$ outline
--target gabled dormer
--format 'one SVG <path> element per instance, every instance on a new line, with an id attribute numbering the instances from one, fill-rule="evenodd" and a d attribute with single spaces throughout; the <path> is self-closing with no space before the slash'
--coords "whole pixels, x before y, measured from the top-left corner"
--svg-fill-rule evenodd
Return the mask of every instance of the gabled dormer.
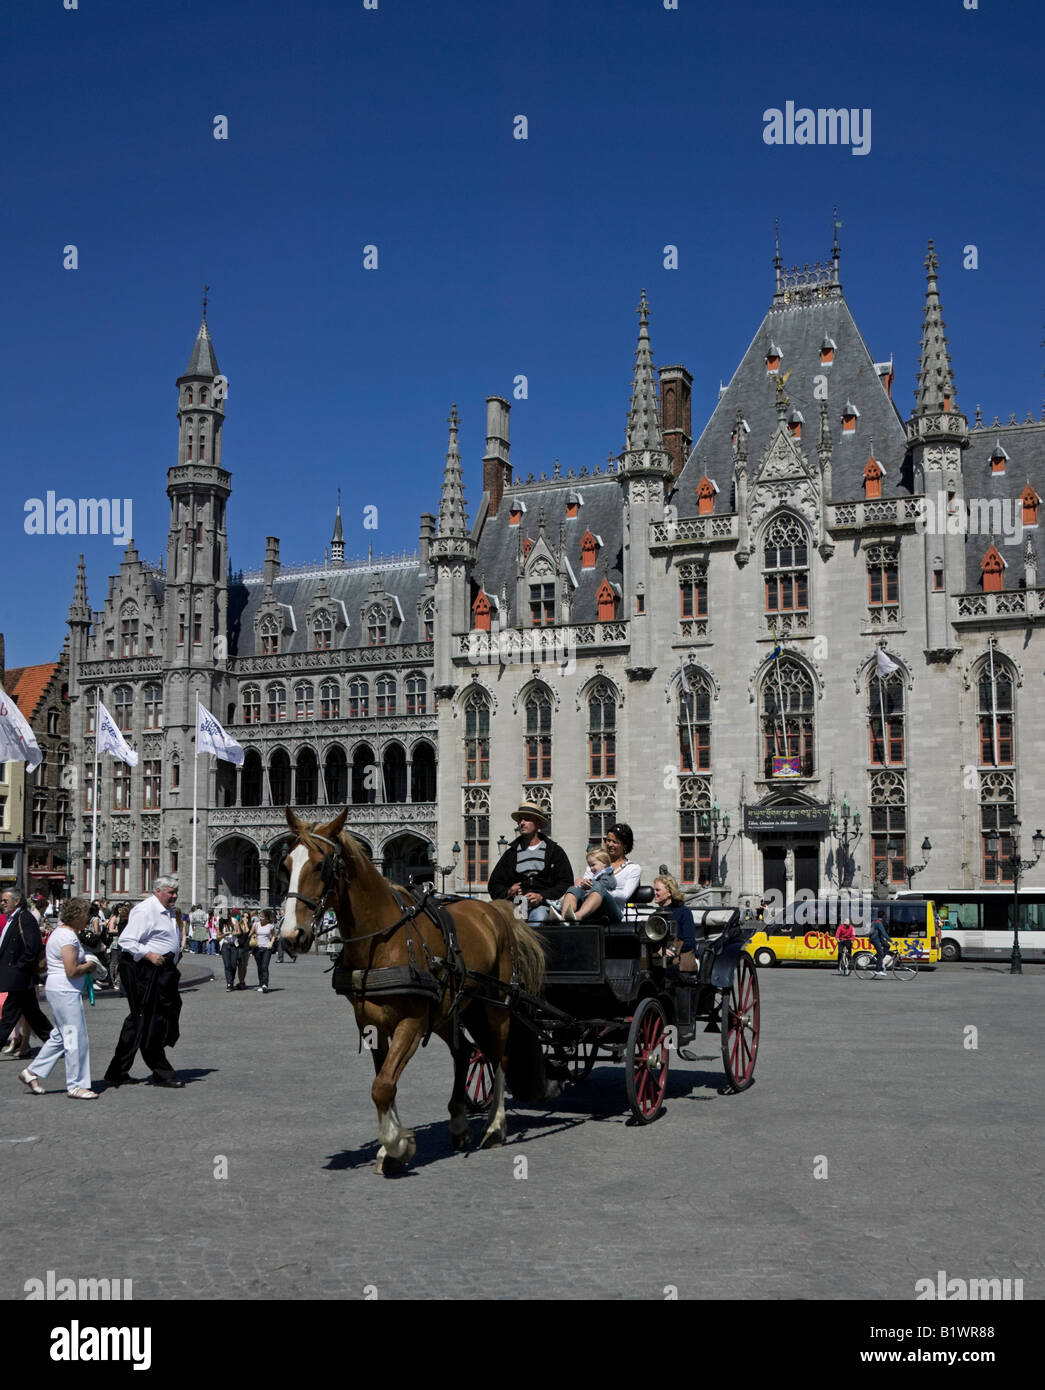
<path id="1" fill-rule="evenodd" d="M 872 451 L 863 471 L 864 496 L 866 500 L 880 499 L 882 495 L 882 480 L 885 474 L 885 470 L 880 461 L 875 458 Z"/>
<path id="2" fill-rule="evenodd" d="M 331 596 L 327 587 L 325 578 L 321 578 L 306 613 L 306 624 L 309 650 L 319 651 L 332 650 L 341 645 L 349 624 L 344 602 Z"/>
<path id="3" fill-rule="evenodd" d="M 714 510 L 715 497 L 718 487 L 706 475 L 701 478 L 697 488 L 698 514 L 702 516 L 712 514 Z"/>
<path id="4" fill-rule="evenodd" d="M 360 611 L 362 643 L 367 646 L 381 646 L 390 645 L 398 641 L 403 622 L 403 613 L 397 597 L 387 593 L 379 575 L 375 574 L 371 580 L 366 600 Z"/>
<path id="5" fill-rule="evenodd" d="M 1002 445 L 1000 439 L 996 440 L 989 459 L 989 463 L 992 474 L 1004 474 L 1006 470 L 1006 466 L 1009 459 L 1009 455 Z"/>
<path id="6" fill-rule="evenodd" d="M 860 413 L 856 406 L 851 400 L 847 399 L 842 414 L 842 437 L 846 438 L 855 436 Z"/>
<path id="7" fill-rule="evenodd" d="M 837 350 L 837 346 L 834 340 L 830 336 L 825 335 L 821 343 L 819 356 L 820 364 L 824 367 L 829 367 L 833 364 Z"/>
<path id="8" fill-rule="evenodd" d="M 621 597 L 621 591 L 619 586 L 612 585 L 605 576 L 601 582 L 596 595 L 597 613 L 597 621 L 604 622 L 615 620 L 619 614 L 619 601 Z"/>
<path id="9" fill-rule="evenodd" d="M 1040 498 L 1032 486 L 1028 483 L 1021 495 L 1022 521 L 1024 529 L 1038 526 L 1038 514 L 1040 502 Z"/>
<path id="10" fill-rule="evenodd" d="M 472 628 L 476 631 L 489 632 L 491 628 L 491 617 L 493 609 L 493 603 L 490 596 L 480 589 L 472 605 Z"/>
<path id="11" fill-rule="evenodd" d="M 581 541 L 581 561 L 582 569 L 591 569 L 595 567 L 597 556 L 602 545 L 601 538 L 587 529 Z"/>
<path id="12" fill-rule="evenodd" d="M 981 580 L 983 591 L 988 592 L 1001 591 L 1004 586 L 1003 581 L 1004 571 L 1008 564 L 1001 555 L 993 541 L 987 551 L 981 563 Z"/>
<path id="13" fill-rule="evenodd" d="M 574 519 L 578 517 L 581 506 L 583 506 L 583 497 L 580 492 L 571 489 L 567 494 L 566 501 L 566 519 Z"/>

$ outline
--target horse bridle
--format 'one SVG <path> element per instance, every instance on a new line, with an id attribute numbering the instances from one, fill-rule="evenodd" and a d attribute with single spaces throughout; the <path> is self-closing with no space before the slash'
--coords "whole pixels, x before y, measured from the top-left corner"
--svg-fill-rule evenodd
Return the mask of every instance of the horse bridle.
<path id="1" fill-rule="evenodd" d="M 318 901 L 307 898 L 299 893 L 288 891 L 284 896 L 284 902 L 294 899 L 301 901 L 313 911 L 312 934 L 315 941 L 337 929 L 337 924 L 322 932 L 318 929 L 327 908 L 329 899 L 334 890 L 339 873 L 343 868 L 344 863 L 339 845 L 326 837 L 311 831 L 308 837 L 330 847 L 332 853 L 325 855 L 320 867 L 320 873 L 325 885 L 325 892 Z"/>

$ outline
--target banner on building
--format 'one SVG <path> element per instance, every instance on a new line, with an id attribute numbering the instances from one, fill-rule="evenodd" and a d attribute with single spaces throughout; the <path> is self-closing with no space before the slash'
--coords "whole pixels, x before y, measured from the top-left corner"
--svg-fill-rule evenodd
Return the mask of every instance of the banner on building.
<path id="1" fill-rule="evenodd" d="M 772 760 L 772 776 L 783 778 L 802 776 L 800 756 L 782 757 L 774 756 Z"/>

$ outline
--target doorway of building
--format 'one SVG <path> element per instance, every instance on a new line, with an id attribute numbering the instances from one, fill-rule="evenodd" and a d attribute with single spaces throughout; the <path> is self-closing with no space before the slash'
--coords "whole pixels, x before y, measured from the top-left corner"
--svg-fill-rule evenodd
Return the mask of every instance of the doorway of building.
<path id="1" fill-rule="evenodd" d="M 777 845 L 769 845 L 762 848 L 763 864 L 763 897 L 775 892 L 779 895 L 778 902 L 782 904 L 786 902 L 785 847 Z"/>
<path id="2" fill-rule="evenodd" d="M 794 844 L 795 872 L 795 895 L 805 890 L 815 895 L 819 892 L 819 846 L 815 844 Z"/>

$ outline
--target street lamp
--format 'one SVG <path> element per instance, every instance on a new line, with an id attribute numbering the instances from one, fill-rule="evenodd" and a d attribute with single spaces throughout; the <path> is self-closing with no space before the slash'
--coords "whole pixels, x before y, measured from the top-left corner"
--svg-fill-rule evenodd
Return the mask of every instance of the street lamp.
<path id="1" fill-rule="evenodd" d="M 1011 844 L 1010 854 L 1001 862 L 1008 862 L 1013 870 L 1014 893 L 1013 928 L 1013 944 L 1010 960 L 1010 974 L 1022 974 L 1022 956 L 1018 939 L 1019 927 L 1018 899 L 1019 881 L 1024 871 L 1033 867 L 1039 862 L 1045 849 L 1045 835 L 1039 827 L 1032 838 L 1032 845 L 1035 855 L 1033 859 L 1025 860 L 1020 857 L 1019 839 L 1021 828 L 1021 822 L 1018 817 L 1014 817 L 1008 828 Z M 987 838 L 987 852 L 990 857 L 999 858 L 1000 840 L 997 829 L 992 829 Z"/>
<path id="2" fill-rule="evenodd" d="M 452 850 L 454 861 L 451 865 L 438 867 L 438 872 L 442 875 L 441 892 L 445 896 L 445 881 L 447 876 L 455 872 L 457 864 L 461 851 L 460 843 L 455 840 Z"/>
<path id="3" fill-rule="evenodd" d="M 841 806 L 841 829 L 839 829 L 839 812 L 833 809 L 830 816 L 832 833 L 839 842 L 838 856 L 842 860 L 839 875 L 839 889 L 851 887 L 854 869 L 851 851 L 861 836 L 861 816 L 859 810 L 852 814 L 847 795 L 843 794 Z M 853 824 L 853 834 L 849 830 L 850 818 Z"/>
<path id="4" fill-rule="evenodd" d="M 911 890 L 913 877 L 927 867 L 929 856 L 932 850 L 932 845 L 927 835 L 923 840 L 921 850 L 924 857 L 924 862 L 918 865 L 908 865 L 905 858 L 904 873 L 907 878 L 909 891 Z M 898 854 L 900 847 L 897 843 L 896 851 Z M 894 842 L 890 842 L 891 851 Z"/>
<path id="5" fill-rule="evenodd" d="M 699 814 L 698 821 L 701 835 L 711 843 L 712 886 L 721 887 L 721 867 L 718 848 L 721 843 L 728 839 L 730 830 L 730 818 L 728 814 L 722 815 L 717 799 L 714 799 L 710 814 L 705 811 Z M 719 830 L 720 823 L 722 827 L 721 834 Z"/>

